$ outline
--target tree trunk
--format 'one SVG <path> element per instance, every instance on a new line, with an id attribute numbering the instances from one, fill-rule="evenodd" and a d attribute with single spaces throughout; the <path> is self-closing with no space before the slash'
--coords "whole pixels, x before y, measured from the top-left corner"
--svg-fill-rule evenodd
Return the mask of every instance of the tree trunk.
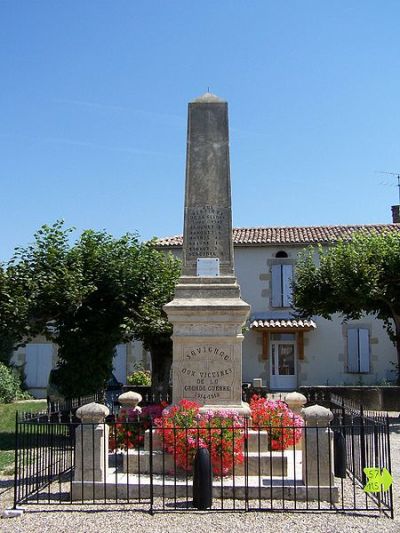
<path id="1" fill-rule="evenodd" d="M 157 395 L 160 394 L 164 396 L 168 393 L 170 377 L 170 373 L 172 362 L 172 341 L 170 337 L 160 336 L 160 337 L 152 339 L 149 345 L 152 363 L 152 393 Z"/>
<path id="2" fill-rule="evenodd" d="M 396 333 L 395 343 L 397 351 L 397 366 L 396 364 L 397 377 L 396 382 L 399 387 L 400 385 L 400 321 L 397 316 L 395 319 L 395 335 Z"/>

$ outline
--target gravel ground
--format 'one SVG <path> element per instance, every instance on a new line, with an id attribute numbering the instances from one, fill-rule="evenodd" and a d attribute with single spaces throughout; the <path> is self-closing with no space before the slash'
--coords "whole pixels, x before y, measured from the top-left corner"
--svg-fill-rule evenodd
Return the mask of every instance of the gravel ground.
<path id="1" fill-rule="evenodd" d="M 396 418 L 392 424 L 391 435 L 392 469 L 395 519 L 371 515 L 367 516 L 354 513 L 343 515 L 339 514 L 314 512 L 306 514 L 259 512 L 194 512 L 158 513 L 152 516 L 145 512 L 128 510 L 127 506 L 113 506 L 106 508 L 102 506 L 35 506 L 25 506 L 25 512 L 21 517 L 1 519 L 0 528 L 1 533 L 21 532 L 25 533 L 38 532 L 45 533 L 52 532 L 65 533 L 117 532 L 164 533 L 178 531 L 189 533 L 217 532 L 228 531 L 235 532 L 241 530 L 266 533 L 271 532 L 307 532 L 312 529 L 316 532 L 332 533 L 349 532 L 362 532 L 368 530 L 373 532 L 400 533 L 400 492 L 398 486 L 400 475 L 400 418 Z M 12 490 L 7 490 L 12 484 L 12 479 L 4 477 L 0 479 L 0 512 L 12 504 Z"/>

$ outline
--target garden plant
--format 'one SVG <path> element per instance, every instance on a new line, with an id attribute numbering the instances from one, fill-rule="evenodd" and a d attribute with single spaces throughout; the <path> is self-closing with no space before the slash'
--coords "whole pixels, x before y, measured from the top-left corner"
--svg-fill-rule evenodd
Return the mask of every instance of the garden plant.
<path id="1" fill-rule="evenodd" d="M 236 465 L 243 463 L 244 457 L 244 442 L 247 434 L 245 428 L 267 432 L 271 450 L 284 450 L 299 443 L 302 435 L 303 419 L 291 411 L 285 402 L 278 400 L 271 400 L 255 395 L 250 400 L 251 417 L 249 422 L 235 412 L 224 409 L 200 412 L 201 404 L 184 399 L 174 406 L 169 406 L 165 403 L 144 407 L 142 411 L 138 408 L 121 410 L 112 427 L 110 434 L 110 450 L 115 452 L 142 448 L 144 444 L 144 435 L 146 430 L 155 427 L 165 451 L 174 456 L 176 466 L 186 471 L 191 471 L 195 454 L 198 448 L 207 448 L 210 453 L 214 475 L 224 476 L 232 473 Z"/>

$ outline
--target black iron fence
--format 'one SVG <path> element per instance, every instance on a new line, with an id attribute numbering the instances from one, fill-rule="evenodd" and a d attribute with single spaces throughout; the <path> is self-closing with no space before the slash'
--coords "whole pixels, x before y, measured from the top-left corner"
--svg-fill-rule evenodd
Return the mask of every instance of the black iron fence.
<path id="1" fill-rule="evenodd" d="M 383 482 L 375 492 L 365 492 L 366 478 L 363 468 L 375 468 L 391 472 L 388 418 L 356 412 L 350 413 L 342 404 L 333 408 L 335 418 L 327 427 L 308 423 L 301 429 L 296 425 L 252 427 L 247 419 L 219 427 L 200 427 L 195 423 L 188 427 L 165 425 L 145 417 L 132 418 L 110 417 L 107 422 L 78 424 L 72 420 L 62 421 L 56 416 L 18 417 L 16 423 L 15 505 L 32 503 L 51 504 L 128 504 L 130 510 L 136 509 L 153 513 L 158 511 L 195 510 L 197 498 L 193 493 L 193 462 L 198 449 L 208 449 L 211 463 L 201 468 L 210 470 L 212 500 L 210 510 L 314 512 L 354 512 L 393 515 L 392 489 Z M 200 484 L 197 476 L 195 490 Z"/>
<path id="2" fill-rule="evenodd" d="M 343 398 L 334 394 L 329 394 L 330 408 L 334 416 L 332 424 L 337 437 L 345 448 L 347 469 L 350 476 L 362 486 L 367 485 L 368 477 L 364 469 L 377 467 L 391 473 L 390 437 L 389 439 L 390 426 L 388 414 L 374 411 L 366 410 L 362 406 L 351 400 Z M 388 491 L 371 493 L 371 497 L 376 499 L 377 503 L 390 506 L 392 501 L 392 487 Z"/>

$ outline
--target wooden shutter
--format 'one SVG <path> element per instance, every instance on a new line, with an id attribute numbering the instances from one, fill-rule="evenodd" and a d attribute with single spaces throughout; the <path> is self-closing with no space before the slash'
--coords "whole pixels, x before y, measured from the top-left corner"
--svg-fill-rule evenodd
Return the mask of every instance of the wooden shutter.
<path id="1" fill-rule="evenodd" d="M 358 331 L 359 358 L 359 372 L 369 372 L 370 368 L 370 352 L 369 333 L 369 329 L 360 328 Z"/>
<path id="2" fill-rule="evenodd" d="M 282 307 L 282 265 L 278 264 L 279 265 L 273 265 L 271 270 L 272 274 L 272 284 L 271 305 L 273 307 Z"/>
<path id="3" fill-rule="evenodd" d="M 291 285 L 293 273 L 293 265 L 282 265 L 282 292 L 283 296 L 282 301 L 283 307 L 290 307 L 292 299 L 292 289 Z"/>
<path id="4" fill-rule="evenodd" d="M 347 367 L 348 372 L 352 372 L 356 373 L 359 372 L 359 365 L 358 342 L 358 329 L 348 329 L 347 336 L 348 340 Z"/>

